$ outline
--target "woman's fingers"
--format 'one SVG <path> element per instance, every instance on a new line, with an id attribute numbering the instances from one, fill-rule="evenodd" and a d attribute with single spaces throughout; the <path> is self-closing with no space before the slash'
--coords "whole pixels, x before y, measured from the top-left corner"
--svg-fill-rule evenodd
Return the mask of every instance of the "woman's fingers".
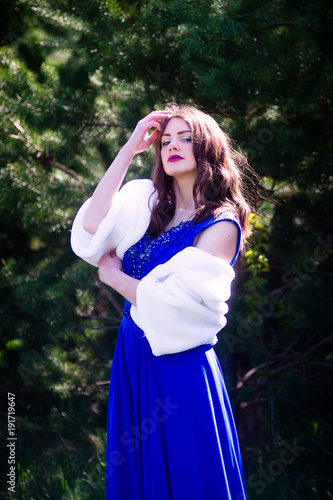
<path id="1" fill-rule="evenodd" d="M 154 120 L 150 120 L 149 122 L 145 122 L 139 125 L 143 127 L 143 129 L 147 131 L 151 128 L 156 128 L 160 130 L 161 128 L 161 126 L 159 122 Z"/>
<path id="2" fill-rule="evenodd" d="M 169 116 L 173 113 L 171 111 L 167 110 L 159 110 L 157 111 L 153 111 L 151 112 L 142 119 L 143 120 L 148 119 L 148 120 L 152 118 L 157 119 L 161 119 L 165 117 Z"/>
<path id="3" fill-rule="evenodd" d="M 155 142 L 156 138 L 157 138 L 159 129 L 156 128 L 148 137 L 147 139 L 148 147 Z"/>
<path id="4" fill-rule="evenodd" d="M 160 128 L 159 121 L 160 121 L 164 118 L 170 116 L 171 112 L 167 111 L 163 110 L 165 111 L 154 111 L 150 113 L 145 117 L 138 122 L 138 124 L 145 126 L 149 126 L 148 131 L 150 127 L 155 127 Z"/>
<path id="5" fill-rule="evenodd" d="M 160 111 L 154 111 L 150 113 L 138 122 L 129 140 L 129 144 L 134 154 L 142 152 L 146 150 L 156 139 L 159 130 L 161 130 L 161 126 L 159 122 L 164 118 L 170 116 L 171 112 L 166 110 Z M 149 136 L 149 130 L 153 128 L 155 129 Z"/>

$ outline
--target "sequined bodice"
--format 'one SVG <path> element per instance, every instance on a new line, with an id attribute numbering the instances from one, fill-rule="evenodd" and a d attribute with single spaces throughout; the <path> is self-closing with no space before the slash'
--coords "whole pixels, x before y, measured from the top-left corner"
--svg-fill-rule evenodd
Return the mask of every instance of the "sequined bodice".
<path id="1" fill-rule="evenodd" d="M 158 265 L 165 263 L 176 254 L 185 248 L 193 245 L 195 238 L 199 232 L 217 222 L 224 220 L 230 220 L 235 222 L 239 229 L 239 238 L 236 255 L 230 264 L 233 265 L 238 255 L 240 244 L 240 236 L 241 232 L 238 220 L 231 213 L 221 213 L 220 215 L 202 222 L 194 222 L 190 221 L 182 222 L 178 225 L 161 234 L 155 239 L 147 232 L 142 238 L 125 252 L 123 259 L 123 268 L 124 272 L 132 277 L 140 280 Z M 125 315 L 129 315 L 130 303 L 126 301 L 124 311 Z"/>
<path id="2" fill-rule="evenodd" d="M 134 245 L 125 253 L 123 260 L 123 268 L 126 273 L 137 279 L 141 279 L 153 269 L 157 265 L 164 263 L 177 253 L 186 247 L 192 245 L 195 234 L 193 225 L 188 222 L 183 222 L 160 235 L 155 239 L 147 233 Z"/>

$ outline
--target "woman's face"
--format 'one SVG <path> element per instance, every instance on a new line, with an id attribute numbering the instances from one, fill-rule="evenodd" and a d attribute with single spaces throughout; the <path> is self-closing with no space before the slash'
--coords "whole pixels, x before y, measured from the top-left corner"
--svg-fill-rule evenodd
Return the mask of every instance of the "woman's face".
<path id="1" fill-rule="evenodd" d="M 167 174 L 177 179 L 187 179 L 190 181 L 194 182 L 197 176 L 197 164 L 195 159 L 193 150 L 192 133 L 187 122 L 181 118 L 175 117 L 170 119 L 165 129 L 161 138 L 161 157 L 164 170 Z"/>

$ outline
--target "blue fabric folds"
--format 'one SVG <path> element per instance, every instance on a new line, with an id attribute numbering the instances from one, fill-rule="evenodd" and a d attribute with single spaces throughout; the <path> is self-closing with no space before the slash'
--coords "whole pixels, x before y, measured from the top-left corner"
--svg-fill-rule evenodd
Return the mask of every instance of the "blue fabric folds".
<path id="1" fill-rule="evenodd" d="M 108 417 L 106 465 L 106 500 L 246 500 L 240 452 L 234 420 L 220 364 L 213 348 L 207 345 L 197 347 L 180 353 L 154 356 L 144 333 L 130 317 L 127 303 L 119 332 L 111 370 Z M 199 224 L 183 223 L 168 234 L 169 244 L 164 246 L 162 237 L 157 244 L 146 236 L 125 254 L 123 262 L 125 271 L 140 278 L 166 258 L 164 248 L 170 248 L 170 241 L 175 240 L 175 248 L 188 246 L 207 222 Z M 149 254 L 149 246 L 153 243 L 154 249 L 146 265 L 142 265 L 142 250 Z"/>

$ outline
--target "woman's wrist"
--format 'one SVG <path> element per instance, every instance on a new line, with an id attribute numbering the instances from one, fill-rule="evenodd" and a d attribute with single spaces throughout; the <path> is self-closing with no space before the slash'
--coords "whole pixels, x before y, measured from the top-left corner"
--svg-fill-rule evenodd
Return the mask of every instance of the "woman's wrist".
<path id="1" fill-rule="evenodd" d="M 131 277 L 126 274 L 120 269 L 116 269 L 114 268 L 110 274 L 107 284 L 121 295 L 126 299 L 130 301 L 132 304 L 136 305 L 136 295 L 137 287 L 140 281 Z"/>
<path id="2" fill-rule="evenodd" d="M 121 283 L 122 278 L 124 274 L 120 269 L 113 268 L 108 277 L 108 285 L 115 290 L 120 293 Z"/>
<path id="3" fill-rule="evenodd" d="M 136 151 L 134 145 L 130 143 L 132 142 L 129 139 L 122 147 L 119 152 L 122 155 L 126 156 L 129 162 L 138 154 L 138 151 Z"/>

